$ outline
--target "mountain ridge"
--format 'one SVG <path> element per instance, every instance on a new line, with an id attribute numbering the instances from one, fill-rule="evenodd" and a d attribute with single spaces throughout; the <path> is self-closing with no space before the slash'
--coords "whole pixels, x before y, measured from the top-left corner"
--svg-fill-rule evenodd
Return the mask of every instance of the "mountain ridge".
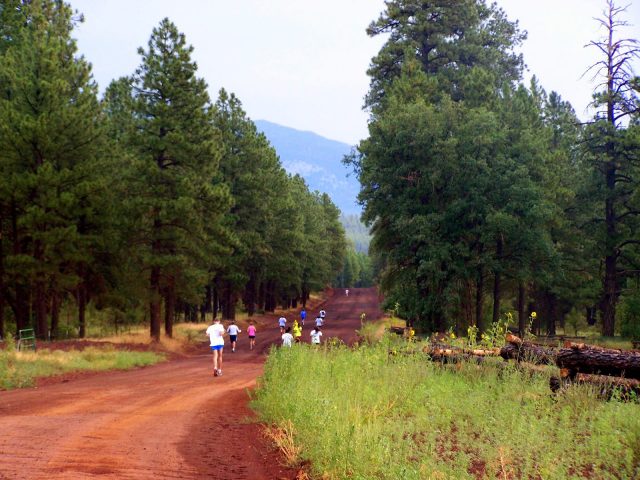
<path id="1" fill-rule="evenodd" d="M 286 171 L 291 174 L 300 174 L 305 180 L 312 191 L 316 190 L 328 194 L 335 205 L 339 208 L 343 215 L 361 215 L 361 207 L 355 202 L 360 189 L 360 185 L 353 172 L 341 162 L 343 158 L 352 151 L 353 146 L 336 140 L 332 140 L 310 131 L 305 131 L 281 125 L 265 120 L 255 120 L 255 124 L 257 129 L 264 134 L 276 151 Z"/>

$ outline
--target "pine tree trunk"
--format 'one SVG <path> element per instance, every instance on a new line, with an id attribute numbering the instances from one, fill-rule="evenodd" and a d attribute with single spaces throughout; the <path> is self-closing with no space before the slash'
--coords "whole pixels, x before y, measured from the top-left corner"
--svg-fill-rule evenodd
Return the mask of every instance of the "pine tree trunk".
<path id="1" fill-rule="evenodd" d="M 219 309 L 219 298 L 217 285 L 216 287 L 215 284 L 212 288 L 212 314 L 214 319 L 217 318 L 218 313 Z"/>
<path id="2" fill-rule="evenodd" d="M 256 309 L 256 281 L 254 273 L 250 273 L 249 279 L 245 287 L 245 293 L 244 291 L 243 301 L 249 317 L 254 316 Z"/>
<path id="3" fill-rule="evenodd" d="M 483 268 L 479 265 L 477 273 L 476 289 L 475 310 L 475 325 L 480 331 L 484 331 L 483 318 L 483 310 L 484 288 L 484 275 Z"/>
<path id="4" fill-rule="evenodd" d="M 38 281 L 35 286 L 34 306 L 34 310 L 36 318 L 36 334 L 38 338 L 46 340 L 48 336 L 46 294 L 44 282 Z"/>
<path id="5" fill-rule="evenodd" d="M 518 312 L 518 326 L 519 334 L 521 338 L 525 338 L 526 330 L 527 329 L 525 313 L 525 300 L 526 290 L 524 282 L 520 281 L 518 288 L 518 300 L 517 304 Z"/>
<path id="6" fill-rule="evenodd" d="M 51 298 L 51 339 L 56 339 L 58 336 L 59 323 L 60 305 L 60 297 L 58 293 L 52 291 Z"/>
<path id="7" fill-rule="evenodd" d="M 457 335 L 464 335 L 468 331 L 468 327 L 473 324 L 473 312 L 474 308 L 473 289 L 473 284 L 471 280 L 467 279 L 463 281 L 461 286 L 462 320 L 458 327 Z"/>
<path id="8" fill-rule="evenodd" d="M 160 301 L 161 297 L 160 290 L 160 268 L 154 265 L 151 270 L 150 279 L 150 335 L 154 341 L 158 342 L 160 340 L 161 318 L 160 320 L 161 308 Z"/>
<path id="9" fill-rule="evenodd" d="M 86 338 L 86 308 L 87 304 L 86 297 L 87 297 L 84 282 L 82 282 L 78 287 L 77 295 L 78 313 L 79 334 L 79 338 Z"/>
<path id="10" fill-rule="evenodd" d="M 492 321 L 497 324 L 500 314 L 501 285 L 500 265 L 498 266 L 494 273 L 493 307 L 493 314 Z M 498 263 L 500 263 L 502 258 L 503 250 L 503 241 L 501 236 L 497 239 L 496 248 L 496 258 Z"/>
<path id="11" fill-rule="evenodd" d="M 547 292 L 548 307 L 547 326 L 547 334 L 550 336 L 556 336 L 556 328 L 557 306 L 557 297 L 552 292 Z"/>
<path id="12" fill-rule="evenodd" d="M 164 313 L 165 321 L 165 335 L 170 338 L 172 338 L 173 330 L 173 321 L 175 310 L 176 297 L 175 292 L 175 282 L 173 276 L 169 280 L 168 286 L 164 290 L 164 297 L 165 309 Z"/>
<path id="13" fill-rule="evenodd" d="M 4 314 L 5 302 L 4 266 L 4 254 L 2 238 L 3 239 L 2 231 L 0 230 L 0 340 L 4 340 L 5 336 Z M 0 217 L 0 229 L 3 221 Z"/>

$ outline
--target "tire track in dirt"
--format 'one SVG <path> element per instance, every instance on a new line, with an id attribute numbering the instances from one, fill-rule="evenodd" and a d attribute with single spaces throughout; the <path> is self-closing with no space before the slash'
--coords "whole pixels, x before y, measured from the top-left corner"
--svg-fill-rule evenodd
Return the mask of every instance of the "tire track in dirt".
<path id="1" fill-rule="evenodd" d="M 201 354 L 127 372 L 111 372 L 38 388 L 0 393 L 0 479 L 85 479 L 90 478 L 137 479 L 156 478 L 197 479 L 201 478 L 267 480 L 295 478 L 296 470 L 280 467 L 281 457 L 262 436 L 248 405 L 248 390 L 254 387 L 257 378 L 262 372 L 264 355 L 274 343 L 280 343 L 275 315 L 257 318 L 258 342 L 254 351 L 249 351 L 246 336 L 241 336 L 236 354 L 226 348 L 224 356 L 224 377 L 212 377 L 210 354 L 204 343 Z M 349 298 L 339 289 L 322 305 L 328 313 L 324 339 L 336 336 L 348 341 L 354 338 L 360 315 L 364 310 L 369 320 L 380 316 L 375 289 L 351 289 Z M 320 306 L 308 311 L 311 323 Z M 303 339 L 308 342 L 309 323 Z"/>

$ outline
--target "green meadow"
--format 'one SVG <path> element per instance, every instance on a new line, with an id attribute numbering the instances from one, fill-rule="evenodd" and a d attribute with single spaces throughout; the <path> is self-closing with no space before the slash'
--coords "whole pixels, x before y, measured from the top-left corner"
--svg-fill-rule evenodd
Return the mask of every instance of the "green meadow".
<path id="1" fill-rule="evenodd" d="M 33 386 L 36 378 L 53 376 L 71 372 L 90 371 L 124 370 L 136 367 L 151 365 L 164 360 L 164 355 L 153 352 L 146 352 L 123 350 L 116 349 L 112 346 L 101 346 L 89 347 L 82 350 L 72 350 L 68 351 L 43 349 L 36 351 L 16 351 L 10 344 L 7 348 L 0 350 L 0 390 L 5 390 Z"/>
<path id="2" fill-rule="evenodd" d="M 303 465 L 311 478 L 334 479 L 571 479 L 576 478 L 619 479 L 640 478 L 640 406 L 638 402 L 602 401 L 589 387 L 573 387 L 558 396 L 551 394 L 548 383 L 551 372 L 528 373 L 511 366 L 497 365 L 503 360 L 495 358 L 480 365 L 468 363 L 445 366 L 430 362 L 415 343 L 409 352 L 407 345 L 385 336 L 381 342 L 352 348 L 339 345 L 314 349 L 306 345 L 297 345 L 290 349 L 273 348 L 251 405 L 268 426 L 267 432 L 285 454 L 290 465 Z"/>

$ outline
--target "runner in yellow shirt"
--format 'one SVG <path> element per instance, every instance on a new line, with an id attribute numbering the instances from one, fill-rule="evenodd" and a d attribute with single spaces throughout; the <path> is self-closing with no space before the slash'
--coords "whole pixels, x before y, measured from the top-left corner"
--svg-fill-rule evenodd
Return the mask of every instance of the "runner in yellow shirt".
<path id="1" fill-rule="evenodd" d="M 302 328 L 296 319 L 295 321 L 294 319 L 293 327 L 292 331 L 295 342 L 298 343 L 301 341 L 302 333 Z"/>

